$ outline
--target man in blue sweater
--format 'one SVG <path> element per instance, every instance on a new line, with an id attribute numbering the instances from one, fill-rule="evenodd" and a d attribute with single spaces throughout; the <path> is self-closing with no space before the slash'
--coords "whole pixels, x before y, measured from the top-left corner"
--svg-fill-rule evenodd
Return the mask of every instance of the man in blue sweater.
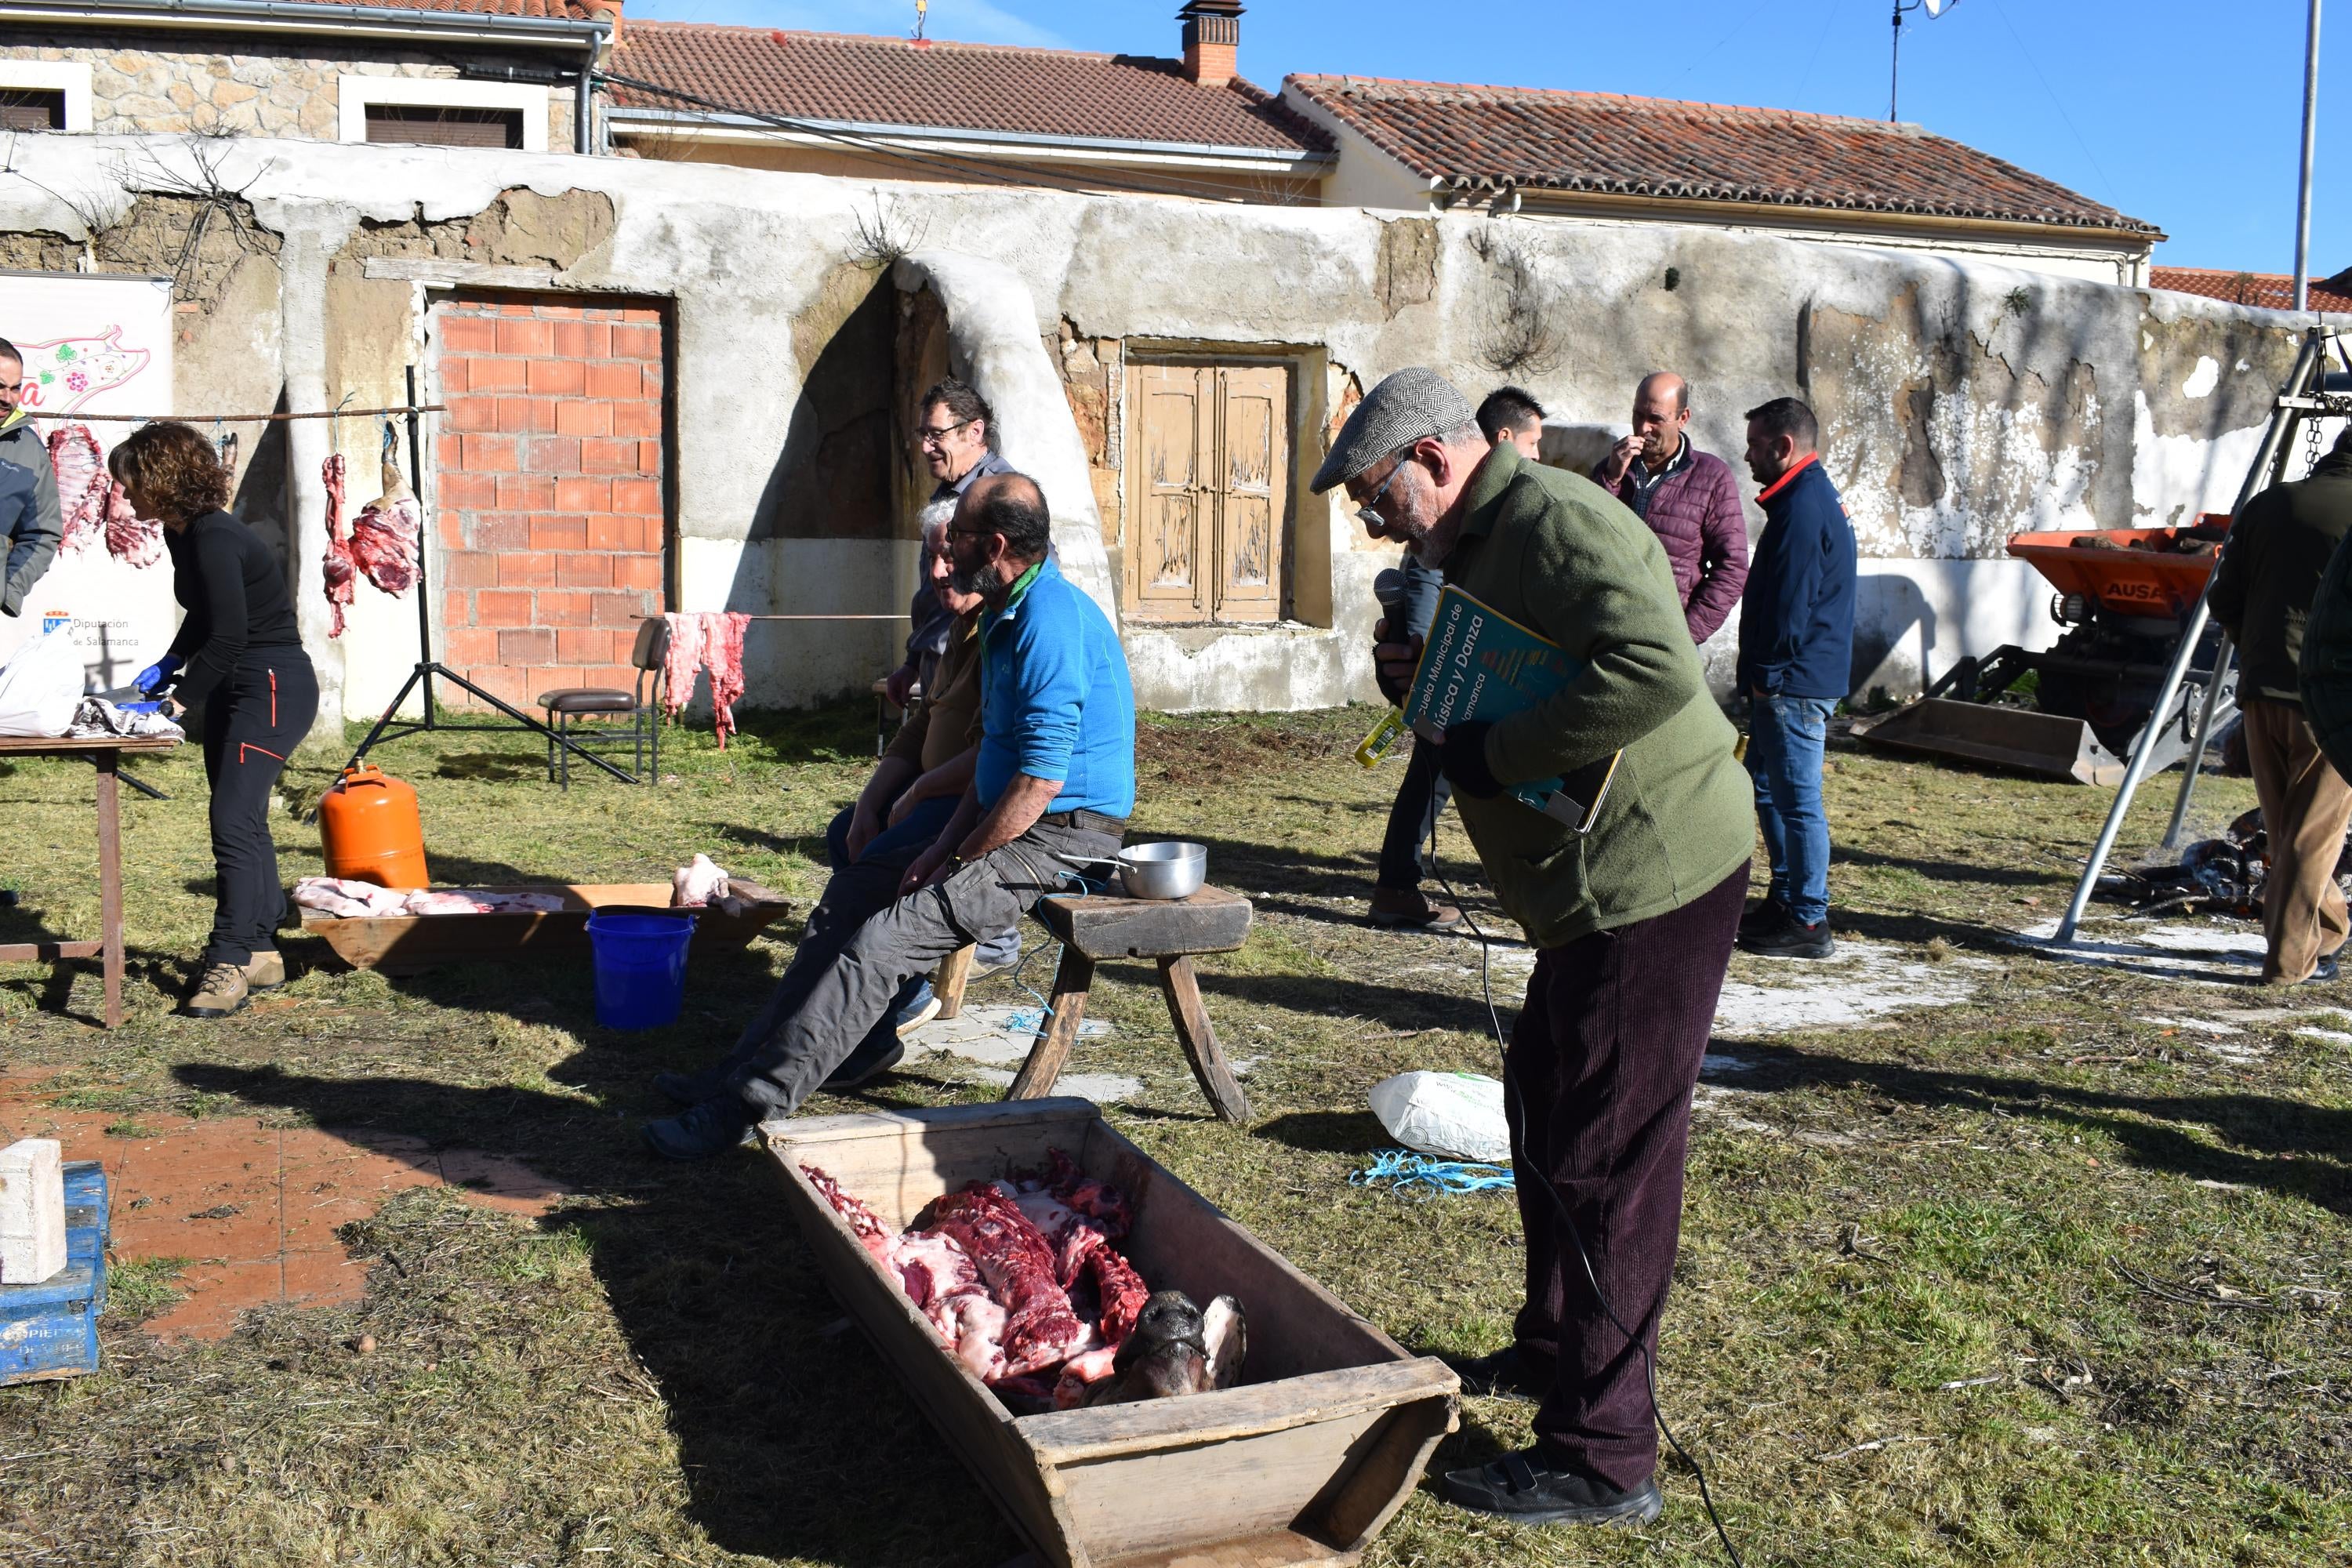
<path id="1" fill-rule="evenodd" d="M 1833 954 L 1828 900 L 1829 831 L 1820 795 L 1827 722 L 1838 701 L 1849 692 L 1857 545 L 1844 504 L 1818 460 L 1818 420 L 1805 402 L 1783 396 L 1748 412 L 1747 459 L 1768 520 L 1751 555 L 1738 628 L 1738 687 L 1752 701 L 1748 762 L 1771 876 L 1769 895 L 1740 922 L 1738 946 L 1760 956 L 1823 959 Z"/>
<path id="2" fill-rule="evenodd" d="M 898 900 L 866 921 L 842 946 L 787 973 L 801 996 L 758 1051 L 731 1058 L 723 1089 L 677 1116 L 646 1124 L 644 1137 L 655 1152 L 674 1159 L 703 1159 L 738 1144 L 759 1120 L 788 1115 L 830 1077 L 891 1008 L 901 985 L 961 948 L 1006 930 L 1045 896 L 1078 890 L 1077 867 L 1099 867 L 1118 851 L 1135 797 L 1133 696 L 1124 652 L 1108 616 L 1050 561 L 1050 514 L 1035 483 L 1019 473 L 984 477 L 964 492 L 946 535 L 954 590 L 981 597 L 982 730 L 972 781 L 938 839 L 907 869 Z"/>

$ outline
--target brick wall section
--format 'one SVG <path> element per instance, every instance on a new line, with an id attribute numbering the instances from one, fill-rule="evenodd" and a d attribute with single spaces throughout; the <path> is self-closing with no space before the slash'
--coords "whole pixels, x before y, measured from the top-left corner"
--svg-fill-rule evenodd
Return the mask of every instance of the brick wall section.
<path id="1" fill-rule="evenodd" d="M 537 297 L 446 300 L 436 306 L 433 327 L 445 415 L 436 445 L 443 660 L 488 690 L 527 709 L 545 690 L 581 686 L 629 687 L 635 674 L 627 663 L 640 617 L 664 610 L 663 314 L 653 307 L 578 304 Z"/>

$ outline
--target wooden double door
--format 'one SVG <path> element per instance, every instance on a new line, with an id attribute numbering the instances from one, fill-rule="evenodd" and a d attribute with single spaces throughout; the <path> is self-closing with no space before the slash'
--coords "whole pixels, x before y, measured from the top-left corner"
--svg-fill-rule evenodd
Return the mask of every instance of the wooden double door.
<path id="1" fill-rule="evenodd" d="M 1131 616 L 1165 621 L 1274 622 L 1284 617 L 1291 468 L 1290 431 L 1292 366 L 1282 363 L 1139 362 L 1129 361 L 1128 496 L 1124 583 L 1125 607 Z"/>

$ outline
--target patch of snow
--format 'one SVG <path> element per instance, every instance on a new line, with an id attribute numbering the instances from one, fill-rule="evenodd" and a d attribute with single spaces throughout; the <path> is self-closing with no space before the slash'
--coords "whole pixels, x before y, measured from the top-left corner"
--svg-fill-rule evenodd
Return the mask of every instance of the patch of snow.
<path id="1" fill-rule="evenodd" d="M 2352 1043 L 2352 1032 L 2307 1026 L 2295 1028 L 2293 1032 L 2296 1037 L 2315 1038 L 2337 1043 Z"/>
<path id="2" fill-rule="evenodd" d="M 1056 1096 L 1070 1096 L 1104 1103 L 1119 1103 L 1139 1097 L 1143 1087 L 1139 1079 L 1130 1076 L 1116 1074 L 1064 1073 L 1058 1076 L 1051 1091 Z M 972 1080 L 1003 1088 L 1010 1087 L 1017 1074 L 1012 1070 L 982 1068 L 971 1072 Z"/>
<path id="3" fill-rule="evenodd" d="M 1982 966 L 1962 959 L 1938 963 L 1903 961 L 1898 947 L 1841 939 L 1839 960 L 1824 963 L 1791 963 L 1773 967 L 1773 985 L 1727 980 L 1719 998 L 1714 1027 L 1717 1035 L 1752 1037 L 1814 1029 L 1860 1026 L 1883 1016 L 1914 1009 L 1954 1005 L 1966 1000 L 1976 988 L 1969 970 Z"/>
<path id="4" fill-rule="evenodd" d="M 2212 1020 L 2154 1016 L 2139 1016 L 2136 1021 L 2168 1027 L 2190 1029 L 2218 1035 L 2233 1035 L 2244 1032 L 2235 1026 Z"/>
<path id="5" fill-rule="evenodd" d="M 2054 919 L 2027 928 L 2011 940 L 2049 960 L 2171 982 L 2242 985 L 2258 977 L 2266 945 L 2260 931 L 2239 924 L 2146 924 L 2138 921 L 2104 921 L 2078 928 L 2073 942 L 2060 946 L 2054 940 L 2059 921 Z"/>
<path id="6" fill-rule="evenodd" d="M 1756 1065 L 1752 1060 L 1717 1052 L 1708 1052 L 1703 1058 L 1701 1075 L 1703 1079 L 1711 1076 L 1752 1071 Z"/>

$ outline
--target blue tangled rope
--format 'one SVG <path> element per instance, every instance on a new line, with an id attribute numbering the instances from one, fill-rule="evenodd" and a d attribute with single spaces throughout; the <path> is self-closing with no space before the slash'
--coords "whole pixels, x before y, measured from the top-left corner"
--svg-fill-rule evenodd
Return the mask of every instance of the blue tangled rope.
<path id="1" fill-rule="evenodd" d="M 1516 1191 L 1515 1178 L 1509 1168 L 1486 1163 L 1444 1160 L 1402 1149 L 1382 1152 L 1370 1167 L 1349 1173 L 1349 1184 L 1370 1186 L 1389 1181 L 1394 1192 L 1418 1197 L 1493 1191 Z"/>

